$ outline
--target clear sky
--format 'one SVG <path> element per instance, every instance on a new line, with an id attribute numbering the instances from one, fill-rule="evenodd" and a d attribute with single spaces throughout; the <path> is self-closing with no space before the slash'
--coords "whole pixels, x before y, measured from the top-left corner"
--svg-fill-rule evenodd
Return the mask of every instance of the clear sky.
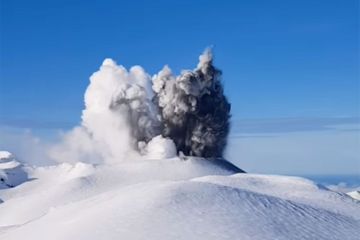
<path id="1" fill-rule="evenodd" d="M 268 134 L 287 134 L 283 141 L 288 143 L 287 139 L 293 132 L 310 135 L 294 140 L 295 152 L 309 152 L 311 146 L 307 146 L 314 133 L 335 132 L 329 137 L 324 136 L 320 142 L 326 149 L 328 139 L 335 140 L 328 153 L 333 156 L 331 172 L 348 160 L 350 166 L 342 172 L 359 171 L 359 160 L 356 156 L 359 145 L 360 90 L 359 79 L 359 0 L 255 1 L 211 1 L 207 0 L 187 1 L 119 1 L 99 0 L 95 1 L 71 0 L 38 1 L 1 0 L 0 59 L 0 127 L 32 130 L 36 132 L 42 129 L 66 129 L 78 124 L 83 106 L 83 94 L 91 74 L 96 71 L 104 58 L 110 57 L 127 67 L 137 64 L 141 65 L 152 75 L 167 64 L 177 72 L 184 68 L 192 68 L 196 66 L 198 56 L 205 47 L 213 45 L 216 65 L 222 70 L 226 93 L 232 104 L 234 139 L 240 139 L 240 146 L 263 144 L 265 149 L 278 141 L 267 142 Z M 272 154 L 257 156 L 249 147 L 243 151 L 247 154 L 229 158 L 242 158 L 251 159 L 249 168 L 255 171 L 276 171 L 269 168 L 255 168 Z M 280 140 L 275 157 L 287 159 L 288 155 L 281 151 L 283 144 Z M 4 140 L 7 132 L 0 141 L 0 147 L 6 147 L 11 140 Z M 344 141 L 339 135 L 340 128 L 342 134 L 353 134 Z M 349 161 L 342 153 L 350 151 Z M 306 163 L 303 172 L 308 172 L 309 168 Z M 289 172 L 294 172 L 289 161 Z M 339 146 L 337 141 L 346 145 Z M 326 156 L 320 154 L 317 159 Z M 286 167 L 280 172 L 287 172 Z M 335 127 L 328 131 L 330 125 Z"/>

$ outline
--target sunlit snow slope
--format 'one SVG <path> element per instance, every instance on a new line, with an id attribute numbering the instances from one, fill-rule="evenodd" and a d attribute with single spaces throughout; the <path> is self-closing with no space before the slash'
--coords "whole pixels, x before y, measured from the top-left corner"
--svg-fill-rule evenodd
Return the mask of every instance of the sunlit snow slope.
<path id="1" fill-rule="evenodd" d="M 14 187 L 26 181 L 27 181 L 28 177 L 26 172 L 23 168 L 23 165 L 15 159 L 15 158 L 10 152 L 4 151 L 0 151 L 0 189 L 5 188 Z"/>
<path id="2" fill-rule="evenodd" d="M 237 173 L 236 169 L 225 165 L 221 162 L 214 162 L 193 158 L 185 161 L 178 158 L 171 159 L 134 161 L 121 163 L 116 165 L 102 165 L 97 166 L 81 163 L 31 169 L 27 168 L 30 180 L 16 187 L 0 190 L 0 234 L 1 240 L 22 239 L 83 240 L 100 239 L 187 239 L 253 239 L 327 239 L 360 239 L 360 202 L 344 194 L 331 191 L 304 178 Z"/>

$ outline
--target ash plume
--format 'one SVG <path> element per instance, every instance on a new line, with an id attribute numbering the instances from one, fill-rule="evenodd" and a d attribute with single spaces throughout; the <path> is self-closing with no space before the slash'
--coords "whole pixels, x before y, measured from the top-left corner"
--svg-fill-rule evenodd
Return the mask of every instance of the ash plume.
<path id="1" fill-rule="evenodd" d="M 116 162 L 125 159 L 142 157 L 151 158 L 172 157 L 181 152 L 186 155 L 210 158 L 222 157 L 229 131 L 230 105 L 224 95 L 221 80 L 221 72 L 213 66 L 213 60 L 211 51 L 207 50 L 200 56 L 198 66 L 193 70 L 185 70 L 178 76 L 174 76 L 169 67 L 165 66 L 158 74 L 152 77 L 140 66 L 132 66 L 129 70 L 110 59 L 105 59 L 99 70 L 90 77 L 90 83 L 85 93 L 85 108 L 82 113 L 82 120 L 81 125 L 64 134 L 63 141 L 52 148 L 50 154 L 57 160 L 96 162 Z"/>
<path id="2" fill-rule="evenodd" d="M 162 132 L 163 136 L 171 138 L 174 142 L 178 150 L 187 155 L 210 158 L 221 157 L 225 148 L 230 125 L 230 105 L 223 93 L 223 88 L 221 82 L 221 71 L 213 66 L 213 59 L 211 51 L 208 48 L 199 58 L 199 63 L 196 69 L 183 71 L 179 76 L 175 77 L 167 66 L 157 75 L 153 77 L 153 89 L 156 94 L 155 101 L 159 105 L 163 126 Z"/>

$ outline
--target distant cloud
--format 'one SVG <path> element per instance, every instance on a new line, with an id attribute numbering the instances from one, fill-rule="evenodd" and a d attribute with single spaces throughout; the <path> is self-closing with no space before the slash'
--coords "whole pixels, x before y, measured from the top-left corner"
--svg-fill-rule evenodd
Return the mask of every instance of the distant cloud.
<path id="1" fill-rule="evenodd" d="M 360 130 L 358 118 L 292 118 L 288 119 L 284 118 L 282 119 L 252 119 L 235 121 L 227 150 L 227 158 L 245 170 L 252 172 L 292 174 L 360 174 Z"/>
<path id="2" fill-rule="evenodd" d="M 360 186 L 348 186 L 348 184 L 344 182 L 340 182 L 340 183 L 333 185 L 327 185 L 326 187 L 330 189 L 331 190 L 344 193 L 348 193 L 354 191 L 360 191 Z"/>
<path id="3" fill-rule="evenodd" d="M 360 118 L 354 117 L 331 117 L 327 118 L 286 118 L 252 119 L 237 119 L 233 120 L 232 127 L 232 136 L 239 136 L 253 134 L 262 134 L 300 132 L 333 130 L 346 131 L 360 131 Z"/>
<path id="4" fill-rule="evenodd" d="M 12 119 L 1 117 L 0 120 L 0 127 L 20 128 L 23 129 L 69 129 L 75 125 L 76 123 L 61 121 L 54 121 L 38 120 L 28 119 L 18 118 Z"/>
<path id="5" fill-rule="evenodd" d="M 49 147 L 51 143 L 47 137 L 40 138 L 34 134 L 32 130 L 29 129 L 0 126 L 0 151 L 3 150 L 9 151 L 14 154 L 19 161 L 27 163 L 31 165 L 46 165 L 54 163 L 48 158 L 47 153 Z M 55 135 L 55 131 L 50 134 Z"/>

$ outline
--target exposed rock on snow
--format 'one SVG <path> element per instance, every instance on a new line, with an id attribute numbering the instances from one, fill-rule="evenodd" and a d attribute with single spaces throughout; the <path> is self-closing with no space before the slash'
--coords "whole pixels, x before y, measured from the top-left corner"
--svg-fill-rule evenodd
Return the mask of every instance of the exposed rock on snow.
<path id="1" fill-rule="evenodd" d="M 0 151 L 0 189 L 5 188 L 14 187 L 28 180 L 27 175 L 27 174 L 24 170 L 22 164 L 16 160 L 14 156 L 9 152 L 5 151 Z"/>
<path id="2" fill-rule="evenodd" d="M 29 169 L 29 175 L 37 180 L 27 182 L 15 188 L 0 190 L 0 198 L 4 201 L 0 206 L 0 239 L 8 240 L 17 239 L 54 239 L 58 240 L 73 239 L 161 239 L 207 239 L 240 239 L 245 240 L 284 239 L 322 239 L 326 240 L 339 239 L 357 240 L 360 233 L 360 203 L 345 195 L 319 187 L 309 180 L 295 177 L 243 174 L 221 160 L 206 161 L 191 157 L 185 161 L 178 158 L 124 162 L 116 165 L 62 164 L 57 166 Z"/>

